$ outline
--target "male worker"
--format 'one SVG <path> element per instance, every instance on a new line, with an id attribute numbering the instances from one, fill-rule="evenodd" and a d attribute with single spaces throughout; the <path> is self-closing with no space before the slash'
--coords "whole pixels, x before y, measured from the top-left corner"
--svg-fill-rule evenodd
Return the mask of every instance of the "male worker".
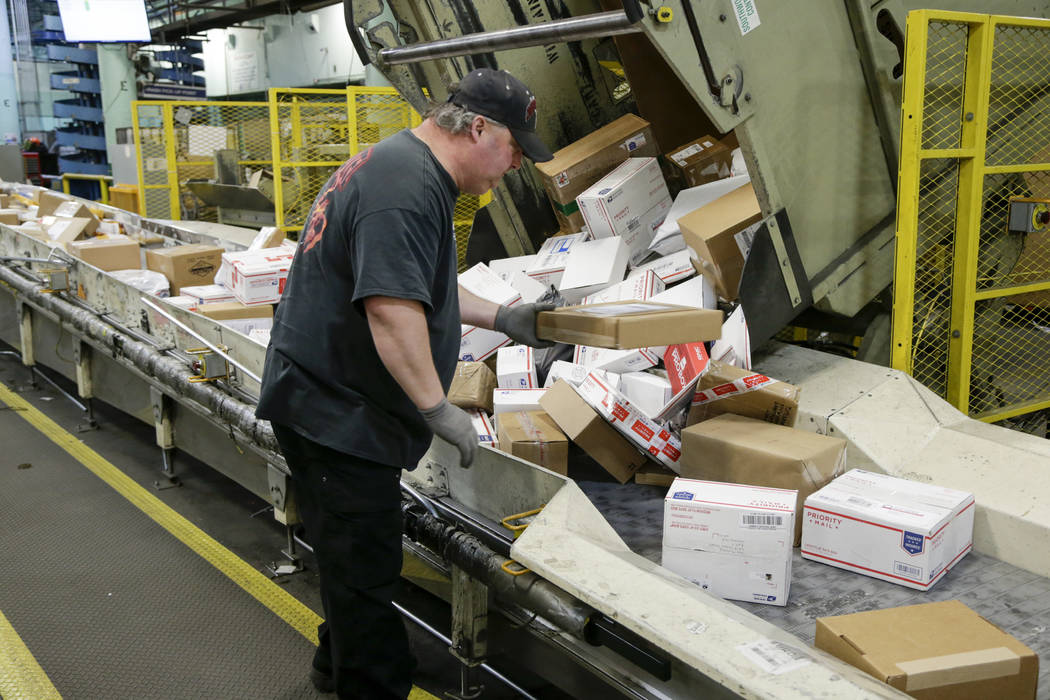
<path id="1" fill-rule="evenodd" d="M 495 186 L 506 172 L 520 167 L 522 155 L 541 162 L 553 158 L 536 134 L 536 99 L 522 83 L 503 70 L 475 69 L 454 88 L 448 102 L 432 108 L 420 126 L 398 133 L 353 157 L 336 171 L 316 198 L 305 225 L 274 322 L 267 354 L 257 415 L 270 421 L 291 473 L 301 515 L 318 564 L 325 621 L 321 626 L 311 677 L 320 690 L 336 690 L 340 698 L 406 698 L 411 688 L 412 659 L 404 626 L 392 603 L 402 564 L 399 472 L 414 467 L 435 434 L 459 448 L 462 466 L 470 466 L 477 448 L 477 435 L 468 414 L 445 400 L 458 358 L 461 322 L 500 331 L 522 344 L 547 345 L 536 338 L 536 314 L 544 305 L 497 306 L 458 288 L 453 206 L 459 193 L 482 194 Z"/>

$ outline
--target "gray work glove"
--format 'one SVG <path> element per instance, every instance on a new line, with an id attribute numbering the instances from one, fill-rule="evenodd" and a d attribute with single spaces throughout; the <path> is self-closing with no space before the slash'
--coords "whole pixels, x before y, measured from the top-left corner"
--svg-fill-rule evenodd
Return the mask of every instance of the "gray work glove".
<path id="1" fill-rule="evenodd" d="M 461 466 L 466 469 L 473 463 L 478 446 L 478 436 L 470 417 L 465 411 L 449 403 L 444 397 L 441 402 L 432 408 L 420 411 L 430 430 L 436 435 L 458 448 L 461 458 Z"/>
<path id="2" fill-rule="evenodd" d="M 537 314 L 542 311 L 549 311 L 555 308 L 554 304 L 548 303 L 534 303 L 512 306 L 500 305 L 495 318 L 494 329 L 506 335 L 516 342 L 536 348 L 544 348 L 553 346 L 555 342 L 547 340 L 540 340 L 537 336 Z"/>

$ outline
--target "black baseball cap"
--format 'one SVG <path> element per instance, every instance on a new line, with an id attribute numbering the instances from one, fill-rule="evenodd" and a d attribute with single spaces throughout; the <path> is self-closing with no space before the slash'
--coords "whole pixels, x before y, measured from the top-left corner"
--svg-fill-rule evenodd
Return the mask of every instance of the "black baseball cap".
<path id="1" fill-rule="evenodd" d="M 449 102 L 496 121 L 509 128 L 525 156 L 536 162 L 550 161 L 554 156 L 536 134 L 537 111 L 535 97 L 523 83 L 504 70 L 481 68 L 472 71 L 460 81 L 456 90 L 448 98 Z"/>

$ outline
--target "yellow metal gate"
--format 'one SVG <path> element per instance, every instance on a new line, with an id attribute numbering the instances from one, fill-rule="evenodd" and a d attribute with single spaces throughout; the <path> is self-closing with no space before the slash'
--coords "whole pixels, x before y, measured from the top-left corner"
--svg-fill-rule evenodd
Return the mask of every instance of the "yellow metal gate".
<path id="1" fill-rule="evenodd" d="M 1050 406 L 1050 227 L 1028 233 L 1011 230 L 1008 221 L 1012 198 L 1050 199 L 1050 20 L 923 10 L 908 15 L 898 197 L 892 362 L 970 416 L 992 422 Z"/>

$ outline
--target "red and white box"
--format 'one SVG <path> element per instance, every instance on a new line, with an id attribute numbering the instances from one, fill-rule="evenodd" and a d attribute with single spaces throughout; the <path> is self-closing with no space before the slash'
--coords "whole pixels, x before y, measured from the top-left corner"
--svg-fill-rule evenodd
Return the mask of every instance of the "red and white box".
<path id="1" fill-rule="evenodd" d="M 478 440 L 479 444 L 488 446 L 494 448 L 498 448 L 498 438 L 491 422 L 485 411 L 481 409 L 468 409 L 467 411 L 471 418 L 472 423 L 478 436 Z"/>
<path id="2" fill-rule="evenodd" d="M 243 251 L 223 253 L 220 269 L 216 276 L 216 283 L 230 290 L 238 301 L 247 305 L 277 303 L 283 291 L 295 251 L 283 248 L 273 248 L 252 251 Z"/>
<path id="3" fill-rule="evenodd" d="M 620 375 L 621 383 L 620 392 L 624 394 L 627 399 L 647 416 L 655 418 L 670 401 L 672 394 L 672 388 L 668 379 L 645 371 L 641 372 L 631 372 Z"/>
<path id="4" fill-rule="evenodd" d="M 855 469 L 841 476 L 809 496 L 804 502 L 801 552 L 803 557 L 918 590 L 929 590 L 953 566 L 971 550 L 975 507 L 974 495 L 966 492 Z"/>
<path id="5" fill-rule="evenodd" d="M 498 387 L 504 389 L 540 389 L 535 366 L 533 348 L 521 345 L 514 346 L 499 348 L 497 355 L 497 379 Z"/>
<path id="6" fill-rule="evenodd" d="M 686 280 L 695 275 L 696 271 L 688 250 L 682 250 L 638 266 L 629 274 L 628 279 L 650 270 L 656 273 L 665 284 L 669 285 Z"/>
<path id="7" fill-rule="evenodd" d="M 559 379 L 563 379 L 576 387 L 584 381 L 590 372 L 597 372 L 600 378 L 615 389 L 620 390 L 621 375 L 560 360 L 555 360 L 549 370 L 543 388 L 550 388 Z"/>
<path id="8" fill-rule="evenodd" d="M 647 300 L 664 291 L 667 286 L 654 271 L 648 270 L 632 276 L 625 280 L 593 294 L 587 296 L 583 299 L 582 304 L 591 304 L 630 300 Z"/>
<path id="9" fill-rule="evenodd" d="M 458 275 L 458 283 L 470 293 L 497 304 L 511 306 L 521 301 L 521 295 L 510 285 L 493 272 L 482 262 Z M 496 331 L 463 324 L 461 328 L 461 341 L 459 361 L 482 361 L 512 342 L 506 335 Z"/>
<path id="10" fill-rule="evenodd" d="M 204 285 L 183 287 L 179 290 L 181 295 L 195 298 L 198 304 L 206 304 L 236 301 L 236 298 L 232 291 L 218 284 L 212 284 L 210 285 Z"/>
<path id="11" fill-rule="evenodd" d="M 544 241 L 531 264 L 526 270 L 527 274 L 545 287 L 553 286 L 559 287 L 569 256 L 574 246 L 589 240 L 589 234 L 584 232 L 577 233 L 551 237 Z"/>
<path id="12" fill-rule="evenodd" d="M 539 403 L 546 390 L 542 388 L 530 389 L 498 389 L 493 390 L 493 414 L 497 415 L 501 413 L 523 411 L 543 410 Z"/>
<path id="13" fill-rule="evenodd" d="M 780 606 L 786 605 L 790 591 L 797 491 L 736 484 L 675 478 L 665 499 L 662 551 L 662 566 L 692 581 L 710 593 L 723 598 Z"/>
<path id="14" fill-rule="evenodd" d="M 677 437 L 648 417 L 628 401 L 625 396 L 601 380 L 595 373 L 591 373 L 576 389 L 580 396 L 615 428 L 652 459 L 678 473 L 681 454 L 681 442 Z"/>
<path id="15" fill-rule="evenodd" d="M 573 362 L 593 369 L 598 369 L 619 374 L 647 369 L 656 366 L 660 360 L 660 356 L 657 351 L 662 348 L 642 348 L 622 350 L 577 345 L 574 351 Z"/>

